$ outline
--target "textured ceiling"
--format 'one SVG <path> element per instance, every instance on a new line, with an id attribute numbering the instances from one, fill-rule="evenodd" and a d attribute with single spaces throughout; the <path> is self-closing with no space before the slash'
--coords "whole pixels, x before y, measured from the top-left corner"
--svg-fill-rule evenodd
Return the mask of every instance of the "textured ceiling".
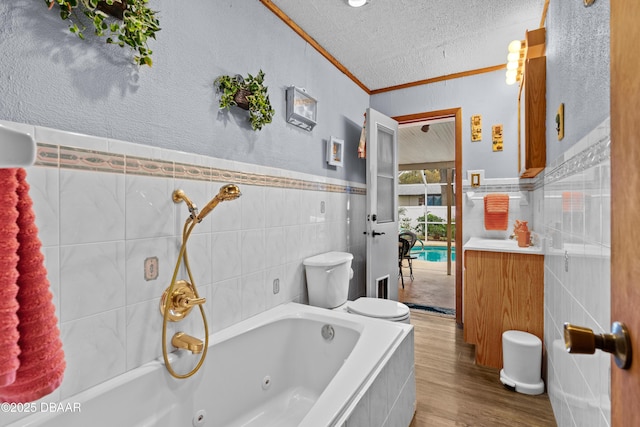
<path id="1" fill-rule="evenodd" d="M 368 0 L 364 7 L 356 8 L 349 7 L 346 0 L 301 1 L 297 0 L 269 0 L 332 56 L 369 90 L 376 90 L 447 75 L 506 64 L 507 44 L 514 39 L 524 39 L 525 30 L 539 28 L 545 0 Z"/>
<path id="2" fill-rule="evenodd" d="M 298 0 L 261 0 L 274 5 L 330 55 L 365 88 L 372 91 L 505 64 L 508 44 L 515 39 L 524 39 L 525 31 L 540 27 L 545 0 L 368 0 L 364 7 L 356 8 L 349 7 L 346 0 L 302 1 Z M 398 138 L 400 168 L 413 164 L 453 161 L 455 157 L 454 122 L 431 124 L 428 133 L 420 131 L 422 123 L 400 128 Z"/>

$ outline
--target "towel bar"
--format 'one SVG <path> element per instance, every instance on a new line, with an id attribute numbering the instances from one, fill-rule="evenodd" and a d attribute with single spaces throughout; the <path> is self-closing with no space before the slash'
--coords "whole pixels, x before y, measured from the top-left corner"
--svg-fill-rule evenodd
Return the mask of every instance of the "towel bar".
<path id="1" fill-rule="evenodd" d="M 475 201 L 480 200 L 484 200 L 484 194 L 478 194 L 474 192 L 467 192 L 465 194 L 467 202 L 472 206 L 475 205 Z M 520 192 L 519 194 L 509 195 L 509 199 L 520 199 L 520 205 L 528 205 L 529 203 L 528 196 Z"/>

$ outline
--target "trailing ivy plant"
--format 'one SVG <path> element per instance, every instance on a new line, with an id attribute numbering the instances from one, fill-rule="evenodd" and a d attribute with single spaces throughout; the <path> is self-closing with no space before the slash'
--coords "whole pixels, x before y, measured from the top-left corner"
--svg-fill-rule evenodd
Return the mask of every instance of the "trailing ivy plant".
<path id="1" fill-rule="evenodd" d="M 229 110 L 234 105 L 249 111 L 249 117 L 251 124 L 253 130 L 261 130 L 264 125 L 272 122 L 275 111 L 271 106 L 268 94 L 268 87 L 264 85 L 264 80 L 265 74 L 261 69 L 255 77 L 248 73 L 246 77 L 239 75 L 232 76 L 226 75 L 219 76 L 214 82 L 214 85 L 220 94 L 219 107 Z"/>
<path id="2" fill-rule="evenodd" d="M 61 19 L 69 21 L 69 29 L 81 39 L 85 39 L 84 32 L 88 26 L 92 26 L 96 35 L 101 37 L 106 36 L 106 43 L 115 44 L 121 47 L 129 46 L 135 52 L 134 61 L 140 65 L 152 66 L 152 51 L 147 44 L 149 38 L 155 39 L 155 33 L 160 31 L 159 22 L 156 16 L 156 12 L 147 7 L 148 0 L 44 0 L 51 10 L 56 4 L 59 8 Z"/>

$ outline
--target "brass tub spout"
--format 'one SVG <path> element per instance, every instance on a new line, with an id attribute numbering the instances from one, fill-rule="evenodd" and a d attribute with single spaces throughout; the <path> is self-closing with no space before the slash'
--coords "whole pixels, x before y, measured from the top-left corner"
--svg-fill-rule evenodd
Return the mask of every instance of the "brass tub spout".
<path id="1" fill-rule="evenodd" d="M 172 339 L 172 345 L 180 349 L 184 349 L 189 351 L 193 354 L 198 354 L 202 353 L 204 345 L 202 340 L 196 338 L 186 334 L 183 332 L 177 332 Z"/>

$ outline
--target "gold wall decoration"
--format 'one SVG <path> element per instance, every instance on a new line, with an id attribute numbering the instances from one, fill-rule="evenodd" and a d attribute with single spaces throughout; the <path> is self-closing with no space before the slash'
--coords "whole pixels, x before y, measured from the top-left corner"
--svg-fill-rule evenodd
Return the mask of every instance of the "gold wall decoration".
<path id="1" fill-rule="evenodd" d="M 472 116 L 471 117 L 471 138 L 472 142 L 474 142 L 481 141 L 482 137 L 482 119 L 481 115 L 474 115 Z"/>
<path id="2" fill-rule="evenodd" d="M 500 124 L 492 126 L 492 147 L 494 152 L 497 151 L 502 151 L 503 149 L 503 124 Z"/>
<path id="3" fill-rule="evenodd" d="M 564 105 L 565 104 L 561 103 L 557 111 L 557 113 L 555 119 L 556 124 L 557 138 L 558 140 L 562 140 L 564 136 Z"/>

